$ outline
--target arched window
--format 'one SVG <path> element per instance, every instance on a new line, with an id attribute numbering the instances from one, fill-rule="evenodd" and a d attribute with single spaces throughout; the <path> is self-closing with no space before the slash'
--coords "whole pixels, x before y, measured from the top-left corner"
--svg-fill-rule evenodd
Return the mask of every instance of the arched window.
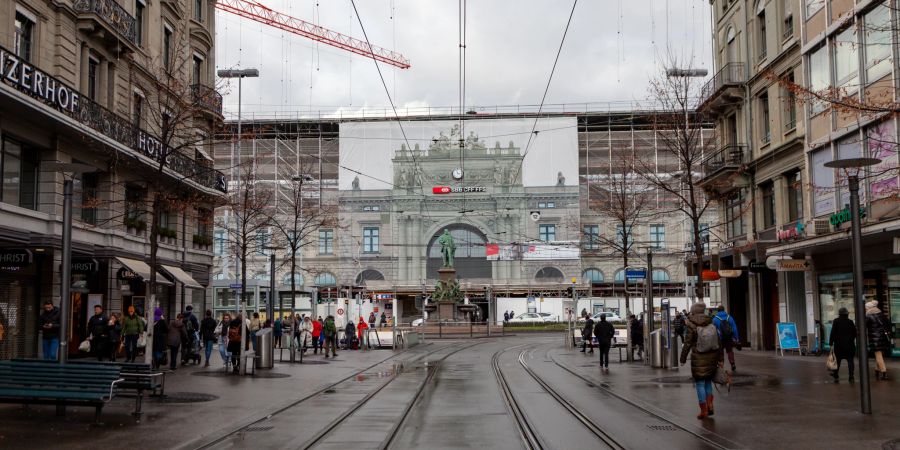
<path id="1" fill-rule="evenodd" d="M 302 275 L 298 273 L 292 274 L 287 274 L 283 277 L 282 282 L 283 285 L 290 286 L 292 277 L 295 285 L 300 286 L 304 285 L 304 279 Z"/>
<path id="2" fill-rule="evenodd" d="M 356 278 L 355 284 L 360 285 L 364 284 L 366 280 L 367 281 L 372 281 L 383 280 L 385 279 L 384 275 L 380 272 L 372 269 L 368 269 L 361 272 Z"/>
<path id="3" fill-rule="evenodd" d="M 603 273 L 598 269 L 594 268 L 590 268 L 583 272 L 583 277 L 584 281 L 591 283 L 600 283 L 604 281 Z"/>
<path id="4" fill-rule="evenodd" d="M 426 275 L 435 278 L 443 263 L 440 244 L 436 241 L 443 233 L 446 228 L 453 238 L 456 246 L 454 260 L 457 278 L 462 279 L 488 279 L 492 277 L 492 261 L 486 258 L 486 248 L 487 240 L 485 235 L 475 226 L 464 223 L 455 223 L 439 228 L 430 239 L 427 249 Z"/>
<path id="5" fill-rule="evenodd" d="M 624 269 L 619 269 L 615 272 L 614 277 L 614 282 L 617 283 L 624 283 L 625 281 L 625 273 Z"/>
<path id="6" fill-rule="evenodd" d="M 541 269 L 535 274 L 535 279 L 542 281 L 555 281 L 562 280 L 564 277 L 563 273 L 557 268 L 548 266 Z"/>
<path id="7" fill-rule="evenodd" d="M 264 272 L 257 272 L 257 273 L 253 275 L 253 279 L 256 280 L 262 280 L 267 281 L 270 279 L 270 275 L 268 271 Z"/>
<path id="8" fill-rule="evenodd" d="M 328 272 L 323 272 L 316 276 L 313 283 L 317 286 L 331 286 L 336 285 L 336 279 L 334 275 Z"/>
<path id="9" fill-rule="evenodd" d="M 669 282 L 670 278 L 668 272 L 662 269 L 653 269 L 652 276 L 653 282 Z"/>

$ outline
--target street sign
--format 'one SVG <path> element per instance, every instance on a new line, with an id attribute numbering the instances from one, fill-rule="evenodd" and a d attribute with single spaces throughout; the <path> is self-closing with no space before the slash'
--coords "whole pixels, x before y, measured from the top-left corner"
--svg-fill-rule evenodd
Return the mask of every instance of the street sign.
<path id="1" fill-rule="evenodd" d="M 811 269 L 811 264 L 809 260 L 803 259 L 782 259 L 777 261 L 777 265 L 776 270 L 779 272 L 794 272 L 798 271 L 802 272 L 807 271 Z"/>
<path id="2" fill-rule="evenodd" d="M 748 266 L 748 270 L 751 272 L 756 273 L 762 272 L 766 270 L 768 270 L 768 268 L 765 262 L 763 262 L 751 261 Z"/>
<path id="3" fill-rule="evenodd" d="M 645 279 L 647 274 L 646 268 L 627 268 L 625 274 L 627 279 Z"/>
<path id="4" fill-rule="evenodd" d="M 689 283 L 697 283 L 698 279 L 698 276 L 694 275 L 688 275 L 690 276 L 686 276 L 686 281 Z"/>
<path id="5" fill-rule="evenodd" d="M 237 284 L 230 284 L 229 287 L 231 289 L 242 289 L 243 287 L 244 286 L 240 283 L 235 283 Z"/>
<path id="6" fill-rule="evenodd" d="M 342 308 L 338 308 L 336 312 L 337 312 L 338 315 L 343 315 L 344 313 L 344 309 Z"/>

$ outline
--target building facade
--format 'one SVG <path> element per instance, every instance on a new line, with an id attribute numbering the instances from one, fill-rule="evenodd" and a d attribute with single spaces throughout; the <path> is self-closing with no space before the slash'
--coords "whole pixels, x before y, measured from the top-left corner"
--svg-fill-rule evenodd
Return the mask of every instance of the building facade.
<path id="1" fill-rule="evenodd" d="M 162 2 L 99 0 L 67 0 L 60 2 L 17 0 L 0 5 L 0 130 L 3 192 L 0 198 L 0 293 L 0 358 L 37 356 L 38 348 L 37 318 L 44 300 L 60 305 L 60 283 L 72 283 L 69 351 L 77 351 L 78 343 L 86 337 L 86 323 L 96 304 L 104 306 L 107 312 L 122 312 L 133 304 L 141 313 L 149 309 L 149 232 L 155 219 L 159 225 L 157 302 L 167 316 L 188 304 L 202 305 L 211 264 L 212 209 L 222 201 L 225 177 L 213 169 L 206 138 L 221 120 L 221 98 L 213 88 L 213 5 L 205 1 Z M 64 180 L 73 179 L 72 280 L 62 280 L 60 273 Z M 157 192 L 165 192 L 167 203 L 156 219 L 150 216 L 149 202 Z M 80 163 L 84 173 L 65 172 L 57 163 Z M 173 88 L 182 85 L 186 96 Z M 202 138 L 187 138 L 183 131 Z"/>
<path id="2" fill-rule="evenodd" d="M 480 307 L 482 319 L 489 315 L 485 297 L 530 299 L 570 297 L 573 285 L 579 296 L 593 300 L 589 309 L 610 308 L 624 314 L 625 273 L 621 257 L 598 239 L 620 233 L 609 217 L 591 208 L 623 151 L 650 162 L 659 151 L 650 111 L 543 116 L 537 124 L 543 144 L 527 141 L 534 116 L 404 117 L 402 134 L 395 120 L 339 121 L 244 122 L 247 138 L 241 144 L 240 157 L 258 162 L 255 173 L 277 187 L 289 182 L 286 174 L 311 173 L 313 180 L 303 188 L 306 205 L 324 204 L 334 208 L 332 224 L 306 234 L 299 272 L 290 274 L 284 252 L 276 249 L 276 288 L 283 297 L 293 277 L 302 287 L 297 306 L 299 312 L 333 311 L 325 301 L 311 302 L 306 297 L 335 298 L 360 297 L 365 300 L 358 312 L 381 311 L 397 298 L 400 320 L 421 314 L 414 300 L 433 291 L 441 261 L 437 237 L 447 230 L 457 241 L 455 264 L 463 292 Z M 643 266 L 648 247 L 654 252 L 655 297 L 684 298 L 686 223 L 678 214 L 669 212 L 635 224 L 629 235 L 639 243 L 633 248 L 630 265 Z M 222 272 L 213 274 L 212 302 L 219 313 L 233 308 L 240 270 L 226 230 L 217 228 L 215 250 Z M 268 252 L 254 251 L 248 263 L 248 289 L 258 293 L 247 305 L 262 312 L 271 278 Z M 228 134 L 215 148 L 217 168 L 234 167 L 238 148 Z M 271 229 L 261 232 L 260 244 L 276 242 Z M 643 297 L 638 284 L 632 283 L 630 295 Z M 215 212 L 220 219 L 230 215 L 227 207 Z M 717 223 L 712 213 L 707 223 Z M 539 308 L 531 302 L 527 310 Z"/>
<path id="3" fill-rule="evenodd" d="M 896 197 L 897 139 L 896 115 L 877 105 L 897 104 L 897 39 L 896 4 L 876 1 L 750 1 L 716 0 L 713 4 L 717 73 L 702 91 L 700 109 L 713 115 L 719 128 L 722 151 L 707 159 L 704 183 L 722 196 L 720 211 L 724 222 L 719 232 L 725 239 L 719 256 L 723 267 L 743 269 L 740 276 L 722 282 L 722 296 L 753 348 L 777 348 L 776 323 L 795 322 L 800 335 L 810 342 L 827 335 L 838 307 L 851 307 L 849 266 L 849 247 L 847 224 L 829 221 L 829 216 L 839 213 L 849 201 L 845 178 L 835 170 L 824 168 L 825 162 L 840 158 L 873 154 L 884 162 L 863 176 L 864 200 L 871 215 L 865 224 L 880 231 L 869 237 L 872 253 L 864 250 L 872 270 L 867 272 L 868 296 L 878 300 L 885 313 L 894 315 L 889 284 L 892 255 L 883 248 L 893 237 L 881 226 L 895 215 L 888 205 Z M 779 265 L 776 259 L 805 260 L 806 270 L 793 271 L 788 264 Z M 816 245 L 824 240 L 829 246 Z"/>

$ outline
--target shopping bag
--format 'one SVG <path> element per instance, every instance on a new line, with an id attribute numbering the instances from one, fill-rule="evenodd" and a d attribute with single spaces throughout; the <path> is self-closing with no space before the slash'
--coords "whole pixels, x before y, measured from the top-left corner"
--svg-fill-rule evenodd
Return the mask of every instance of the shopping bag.
<path id="1" fill-rule="evenodd" d="M 91 348 L 90 341 L 91 340 L 86 339 L 80 343 L 79 348 L 78 346 L 79 351 L 85 352 L 89 352 Z"/>
<path id="2" fill-rule="evenodd" d="M 726 370 L 723 366 L 719 366 L 716 370 L 715 374 L 713 378 L 713 382 L 717 385 L 727 386 L 729 393 L 731 388 L 732 378 L 732 374 Z"/>
<path id="3" fill-rule="evenodd" d="M 146 332 L 142 332 L 137 341 L 136 346 L 138 348 L 145 348 L 146 346 Z"/>
<path id="4" fill-rule="evenodd" d="M 834 371 L 838 370 L 838 362 L 836 356 L 834 352 L 834 349 L 832 349 L 829 354 L 826 360 L 826 368 L 830 371 Z"/>

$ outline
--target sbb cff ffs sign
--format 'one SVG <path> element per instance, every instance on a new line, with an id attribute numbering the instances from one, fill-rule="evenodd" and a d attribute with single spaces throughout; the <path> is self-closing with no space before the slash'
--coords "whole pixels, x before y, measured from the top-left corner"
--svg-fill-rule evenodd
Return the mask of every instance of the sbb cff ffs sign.
<path id="1" fill-rule="evenodd" d="M 439 195 L 455 193 L 469 193 L 486 192 L 486 188 L 482 186 L 456 187 L 446 186 L 433 186 L 433 194 Z"/>

